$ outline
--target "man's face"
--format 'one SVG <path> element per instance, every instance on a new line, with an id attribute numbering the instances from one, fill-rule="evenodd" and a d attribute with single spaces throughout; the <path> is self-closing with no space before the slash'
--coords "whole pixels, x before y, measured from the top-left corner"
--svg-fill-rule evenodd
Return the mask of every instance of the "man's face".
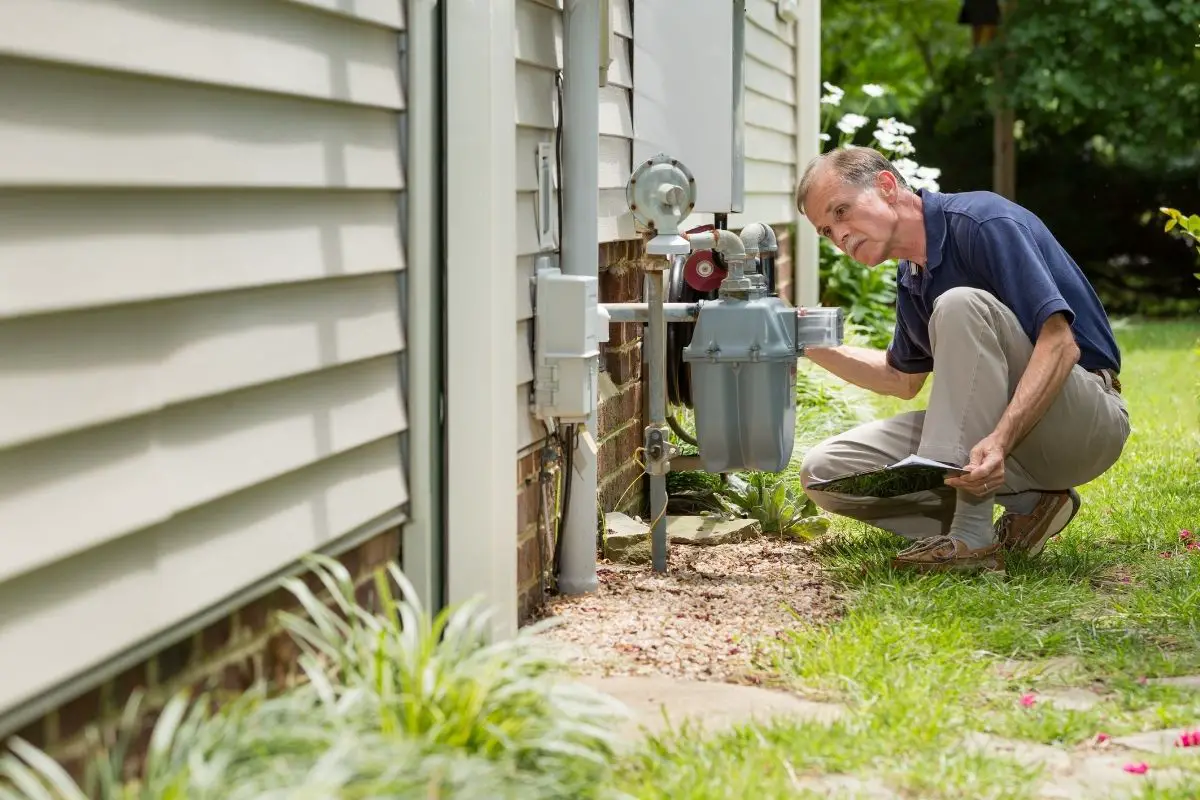
<path id="1" fill-rule="evenodd" d="M 820 235 L 828 237 L 841 251 L 860 263 L 873 267 L 889 259 L 895 237 L 898 218 L 894 207 L 884 198 L 896 196 L 897 185 L 894 176 L 883 172 L 877 178 L 874 186 L 865 187 L 846 184 L 831 170 L 825 169 L 809 191 L 805 204 L 805 213 Z"/>

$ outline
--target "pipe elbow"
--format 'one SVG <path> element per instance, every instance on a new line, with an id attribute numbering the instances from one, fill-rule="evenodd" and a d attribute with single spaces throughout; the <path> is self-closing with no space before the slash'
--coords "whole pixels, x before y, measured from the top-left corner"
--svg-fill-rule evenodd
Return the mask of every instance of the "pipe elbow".
<path id="1" fill-rule="evenodd" d="M 762 222 L 755 222 L 744 227 L 740 233 L 740 239 L 747 254 L 755 257 L 763 250 L 771 250 L 768 245 L 770 233 L 770 228 Z"/>
<path id="2" fill-rule="evenodd" d="M 738 235 L 724 229 L 718 229 L 704 232 L 682 234 L 689 242 L 694 250 L 713 250 L 733 260 L 745 260 L 747 253 L 742 240 Z"/>

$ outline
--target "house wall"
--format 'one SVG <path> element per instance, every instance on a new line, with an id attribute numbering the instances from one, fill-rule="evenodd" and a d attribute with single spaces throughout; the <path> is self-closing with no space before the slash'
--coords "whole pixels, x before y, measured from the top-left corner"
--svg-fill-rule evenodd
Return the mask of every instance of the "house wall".
<path id="1" fill-rule="evenodd" d="M 536 155 L 539 142 L 554 142 L 558 108 L 555 73 L 563 67 L 562 5 L 551 0 L 516 0 L 515 36 L 517 95 L 516 120 L 517 197 L 517 391 L 518 465 L 516 490 L 519 528 L 518 573 L 520 619 L 527 620 L 541 599 L 545 566 L 551 558 L 557 493 L 539 479 L 541 454 L 546 442 L 545 427 L 529 413 L 529 396 L 533 377 L 530 326 L 533 313 L 530 286 L 537 255 L 557 251 L 557 241 L 543 249 L 538 240 Z M 631 171 L 632 141 L 632 24 L 630 0 L 610 0 L 610 16 L 612 33 L 608 85 L 599 88 L 599 230 L 600 302 L 640 301 L 642 274 L 635 265 L 643 248 L 625 201 L 625 183 Z M 633 451 L 641 444 L 641 338 L 633 325 L 614 327 L 601 357 L 599 426 L 599 482 L 602 507 L 610 510 L 623 493 L 622 508 L 638 509 L 644 497 Z"/>
<path id="2" fill-rule="evenodd" d="M 408 496 L 401 447 L 408 423 L 399 373 L 406 346 L 399 278 L 406 268 L 399 210 L 405 185 L 400 133 L 407 107 L 399 66 L 404 4 L 390 0 L 272 2 L 158 0 L 154 3 L 7 0 L 0 35 L 0 393 L 0 653 L 0 735 L 17 726 L 58 753 L 73 753 L 81 726 L 111 716 L 135 687 L 153 688 L 152 704 L 174 687 L 212 681 L 232 687 L 287 666 L 265 616 L 286 599 L 271 591 L 276 577 L 314 549 L 340 556 L 360 574 L 397 557 Z"/>
<path id="3" fill-rule="evenodd" d="M 557 104 L 553 73 L 562 66 L 562 4 L 553 0 L 516 0 L 518 227 L 518 431 L 519 588 L 521 620 L 527 620 L 541 599 L 546 565 L 552 552 L 556 495 L 539 481 L 539 462 L 545 443 L 544 427 L 528 413 L 529 387 L 533 377 L 529 325 L 533 313 L 529 283 L 537 256 L 543 252 L 538 243 L 536 143 L 553 141 Z M 798 158 L 798 23 L 779 18 L 775 0 L 746 0 L 745 212 L 727 217 L 727 226 L 735 230 L 754 221 L 770 223 L 778 235 L 780 247 L 776 262 L 778 294 L 791 303 L 794 287 L 796 209 L 793 204 Z M 631 64 L 636 0 L 611 0 L 613 38 L 609 85 L 600 89 L 600 302 L 637 302 L 642 300 L 644 242 L 635 229 L 625 201 L 624 187 L 631 171 L 633 125 Z M 635 452 L 642 444 L 644 421 L 641 325 L 613 325 L 601 358 L 598 471 L 600 503 L 603 510 L 644 514 L 645 493 Z M 695 214 L 685 222 L 686 228 L 713 223 L 712 215 Z"/>

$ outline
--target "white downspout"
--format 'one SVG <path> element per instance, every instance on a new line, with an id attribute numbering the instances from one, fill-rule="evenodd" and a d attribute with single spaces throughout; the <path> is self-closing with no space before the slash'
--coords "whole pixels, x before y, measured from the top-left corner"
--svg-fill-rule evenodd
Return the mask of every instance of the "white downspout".
<path id="1" fill-rule="evenodd" d="M 564 274 L 598 277 L 599 97 L 600 42 L 602 27 L 601 8 L 607 5 L 600 0 L 564 0 L 563 155 L 561 269 Z M 561 573 L 558 582 L 559 591 L 566 596 L 593 592 L 598 586 L 596 571 L 597 513 L 597 414 L 589 415 L 586 428 L 577 438 L 568 511 L 563 533 Z"/>
<path id="2" fill-rule="evenodd" d="M 797 157 L 797 180 L 808 162 L 820 152 L 821 34 L 821 0 L 800 0 L 796 25 L 796 39 Z M 794 303 L 800 307 L 817 306 L 819 299 L 819 244 L 815 229 L 793 205 L 795 216 L 795 239 L 793 259 Z"/>

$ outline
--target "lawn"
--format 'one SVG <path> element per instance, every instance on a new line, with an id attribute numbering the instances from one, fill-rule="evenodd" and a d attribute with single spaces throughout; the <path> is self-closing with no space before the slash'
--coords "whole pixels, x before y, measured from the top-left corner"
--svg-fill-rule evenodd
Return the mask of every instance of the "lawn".
<path id="1" fill-rule="evenodd" d="M 771 676 L 810 697 L 843 703 L 851 713 L 831 728 L 806 723 L 741 728 L 717 737 L 695 737 L 687 730 L 653 741 L 622 770 L 623 785 L 635 796 L 649 798 L 802 797 L 796 781 L 807 774 L 844 773 L 877 778 L 909 797 L 1034 798 L 1041 769 L 962 746 L 968 736 L 978 733 L 1053 746 L 1077 755 L 1094 752 L 1097 734 L 1112 736 L 1200 723 L 1200 692 L 1154 682 L 1154 678 L 1200 673 L 1200 549 L 1189 551 L 1181 530 L 1200 531 L 1200 415 L 1195 348 L 1200 325 L 1176 322 L 1120 325 L 1117 332 L 1126 358 L 1122 378 L 1135 429 L 1123 458 L 1108 474 L 1080 489 L 1084 504 L 1074 523 L 1035 560 L 1010 559 L 1005 576 L 911 576 L 894 572 L 887 564 L 901 540 L 858 523 L 838 521 L 817 551 L 825 568 L 852 593 L 848 611 L 833 625 L 801 627 L 771 655 Z M 1200 797 L 1200 757 L 1187 750 L 1171 756 L 1143 755 L 1130 759 L 1148 762 L 1146 797 Z M 1157 791 L 1149 787 L 1156 772 L 1175 764 L 1196 775 L 1193 784 Z M 1092 691 L 1096 704 L 1088 709 L 1064 708 L 1052 698 L 1067 687 Z M 871 401 L 875 414 L 889 414 L 922 402 Z"/>

